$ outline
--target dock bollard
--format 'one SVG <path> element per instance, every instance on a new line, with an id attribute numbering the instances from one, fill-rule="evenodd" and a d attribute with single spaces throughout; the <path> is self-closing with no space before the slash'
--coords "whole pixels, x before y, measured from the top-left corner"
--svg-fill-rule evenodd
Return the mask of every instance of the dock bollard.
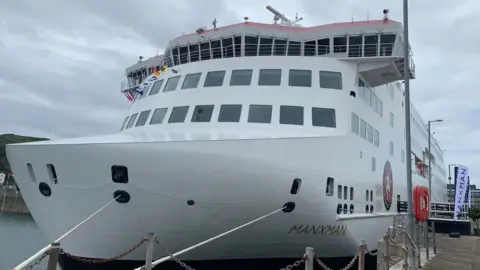
<path id="1" fill-rule="evenodd" d="M 435 226 L 435 222 L 436 221 L 432 220 L 432 226 L 433 240 L 433 244 L 434 254 L 437 254 L 436 237 Z"/>
<path id="2" fill-rule="evenodd" d="M 49 250 L 50 251 L 49 256 L 47 267 L 47 270 L 56 270 L 57 268 L 58 258 L 60 251 L 60 243 L 58 242 L 53 242 Z"/>
<path id="3" fill-rule="evenodd" d="M 428 261 L 430 259 L 429 248 L 430 248 L 429 243 L 429 238 L 428 227 L 428 223 L 429 222 L 425 221 L 424 226 L 424 237 L 426 252 L 426 260 Z"/>
<path id="4" fill-rule="evenodd" d="M 154 233 L 148 233 L 147 238 L 146 253 L 145 270 L 152 270 L 152 266 L 153 252 L 155 237 Z"/>
<path id="5" fill-rule="evenodd" d="M 314 254 L 314 249 L 311 247 L 307 247 L 306 250 L 306 255 L 307 259 L 305 263 L 305 270 L 313 270 L 314 268 L 314 259 L 315 261 Z"/>
<path id="6" fill-rule="evenodd" d="M 366 244 L 364 239 L 361 239 L 361 244 L 359 248 L 358 265 L 358 270 L 365 270 L 365 260 Z"/>

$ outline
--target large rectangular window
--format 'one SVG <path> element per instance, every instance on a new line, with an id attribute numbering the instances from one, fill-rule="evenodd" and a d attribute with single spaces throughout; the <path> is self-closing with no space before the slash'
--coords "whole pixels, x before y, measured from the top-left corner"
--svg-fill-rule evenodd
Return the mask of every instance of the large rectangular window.
<path id="1" fill-rule="evenodd" d="M 224 71 L 212 71 L 208 72 L 204 83 L 204 87 L 215 87 L 222 86 L 223 84 L 224 79 L 226 71 L 222 70 Z"/>
<path id="2" fill-rule="evenodd" d="M 141 112 L 139 117 L 138 120 L 135 125 L 136 127 L 140 126 L 144 126 L 146 123 L 148 118 L 151 111 L 152 110 L 146 110 Z"/>
<path id="3" fill-rule="evenodd" d="M 359 118 L 357 114 L 356 116 L 356 114 L 352 112 L 351 117 L 351 131 L 357 134 L 359 134 Z"/>
<path id="4" fill-rule="evenodd" d="M 194 108 L 194 109 L 192 117 L 191 122 L 210 122 L 214 108 L 214 105 L 199 105 Z"/>
<path id="5" fill-rule="evenodd" d="M 188 106 L 182 106 L 178 107 L 175 107 L 173 108 L 169 118 L 169 123 L 180 123 L 185 121 L 186 116 L 188 112 Z"/>
<path id="6" fill-rule="evenodd" d="M 258 86 L 259 85 L 273 86 L 277 86 L 281 85 L 281 76 L 282 70 L 280 69 L 260 69 L 259 74 Z"/>
<path id="7" fill-rule="evenodd" d="M 325 71 L 321 71 L 319 72 L 320 80 L 320 87 L 323 88 L 338 89 L 342 89 L 342 74 L 339 72 Z"/>
<path id="8" fill-rule="evenodd" d="M 233 104 L 231 105 L 221 105 L 218 120 L 218 122 L 239 122 L 240 120 L 241 115 L 242 105 Z"/>
<path id="9" fill-rule="evenodd" d="M 366 122 L 362 119 L 360 119 L 360 136 L 365 139 L 366 139 Z"/>
<path id="10" fill-rule="evenodd" d="M 153 95 L 158 93 L 160 90 L 163 84 L 164 80 L 163 78 L 162 80 L 160 80 L 154 83 L 150 92 L 149 95 Z"/>
<path id="11" fill-rule="evenodd" d="M 248 118 L 248 122 L 253 123 L 271 123 L 272 111 L 272 105 L 250 105 L 249 110 Z"/>
<path id="12" fill-rule="evenodd" d="M 374 137 L 374 145 L 378 147 L 379 147 L 379 131 L 375 129 L 374 130 L 374 135 L 373 133 Z"/>
<path id="13" fill-rule="evenodd" d="M 335 109 L 325 108 L 318 108 L 314 107 L 313 109 L 312 107 L 312 125 L 315 126 L 328 127 L 335 128 L 336 126 L 336 122 Z"/>
<path id="14" fill-rule="evenodd" d="M 246 69 L 242 70 L 232 70 L 232 72 L 230 80 L 230 86 L 247 86 L 251 84 L 252 75 L 253 71 L 252 69 Z"/>
<path id="15" fill-rule="evenodd" d="M 158 124 L 162 124 L 166 115 L 167 111 L 167 108 L 159 108 L 155 110 L 150 121 L 150 125 Z"/>
<path id="16" fill-rule="evenodd" d="M 373 127 L 369 124 L 367 124 L 367 140 L 371 143 L 373 143 Z"/>
<path id="17" fill-rule="evenodd" d="M 138 116 L 138 113 L 136 113 L 132 115 L 126 127 L 126 129 L 128 129 L 132 127 L 136 120 Z"/>
<path id="18" fill-rule="evenodd" d="M 393 127 L 394 127 L 394 115 L 391 111 L 390 113 L 390 126 Z"/>
<path id="19" fill-rule="evenodd" d="M 186 75 L 182 85 L 181 89 L 184 89 L 197 88 L 201 75 L 201 73 L 194 73 L 192 74 L 188 74 Z"/>
<path id="20" fill-rule="evenodd" d="M 165 87 L 163 91 L 163 92 L 174 91 L 177 87 L 181 76 L 180 75 L 178 76 L 172 77 L 168 79 Z"/>
<path id="21" fill-rule="evenodd" d="M 120 130 L 123 130 L 125 127 L 129 119 L 129 116 L 127 116 L 124 120 Z"/>
<path id="22" fill-rule="evenodd" d="M 390 141 L 389 150 L 390 155 L 393 156 L 394 149 L 394 145 L 392 141 Z"/>
<path id="23" fill-rule="evenodd" d="M 289 86 L 290 86 L 311 87 L 312 75 L 312 71 L 310 70 L 304 70 L 290 69 L 289 72 Z"/>
<path id="24" fill-rule="evenodd" d="M 280 106 L 280 124 L 302 125 L 304 124 L 304 108 L 301 106 Z"/>

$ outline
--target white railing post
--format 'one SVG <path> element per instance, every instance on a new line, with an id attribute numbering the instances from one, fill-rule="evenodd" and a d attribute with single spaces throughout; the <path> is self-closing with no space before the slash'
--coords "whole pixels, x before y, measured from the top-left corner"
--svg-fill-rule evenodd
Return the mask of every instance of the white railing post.
<path id="1" fill-rule="evenodd" d="M 151 270 L 152 268 L 153 251 L 154 245 L 155 237 L 154 233 L 149 233 L 147 237 L 146 254 L 145 270 Z"/>
<path id="2" fill-rule="evenodd" d="M 313 270 L 314 268 L 314 249 L 311 247 L 307 247 L 306 250 L 306 255 L 305 270 Z"/>
<path id="3" fill-rule="evenodd" d="M 49 258 L 47 268 L 47 270 L 56 270 L 57 268 L 58 258 L 60 251 L 60 243 L 58 242 L 53 242 L 51 245 L 49 254 Z"/>

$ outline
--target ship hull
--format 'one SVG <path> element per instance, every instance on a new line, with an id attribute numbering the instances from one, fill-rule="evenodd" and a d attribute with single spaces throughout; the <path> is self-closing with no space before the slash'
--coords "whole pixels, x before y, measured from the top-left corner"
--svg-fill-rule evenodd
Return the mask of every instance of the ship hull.
<path id="1" fill-rule="evenodd" d="M 272 260 L 284 263 L 293 262 L 303 256 L 306 247 L 313 247 L 318 257 L 325 258 L 348 258 L 354 256 L 362 239 L 373 250 L 396 214 L 393 206 L 387 210 L 383 206 L 382 193 L 375 193 L 375 200 L 365 201 L 365 190 L 375 190 L 383 181 L 383 172 L 376 172 L 372 178 L 370 168 L 346 170 L 337 164 L 353 164 L 355 156 L 349 152 L 355 152 L 344 136 L 334 137 L 178 142 L 122 143 L 20 145 L 6 148 L 18 181 L 18 185 L 35 220 L 52 242 L 113 199 L 115 191 L 126 191 L 131 199 L 126 203 L 114 202 L 61 241 L 61 247 L 76 258 L 112 258 L 130 249 L 149 233 L 155 233 L 160 243 L 174 253 L 279 209 L 290 202 L 295 204 L 295 209 L 288 213 L 282 211 L 198 248 L 181 255 L 180 259 L 197 264 L 235 260 Z M 145 259 L 145 244 L 123 257 L 117 268 L 124 264 L 129 267 Z M 114 164 L 128 167 L 129 183 L 112 183 L 111 168 Z M 334 178 L 334 193 L 340 185 L 356 190 L 353 197 L 326 193 L 328 177 Z M 77 261 L 63 256 L 61 260 L 64 269 L 80 269 Z M 55 164 L 58 180 L 56 184 L 49 180 L 46 164 Z M 51 196 L 45 197 L 39 191 L 39 182 L 47 183 L 51 188 Z M 297 194 L 291 194 L 293 179 L 302 179 Z M 153 257 L 160 258 L 168 255 L 156 245 Z M 395 193 L 405 194 L 403 183 L 394 183 Z M 35 182 L 27 172 L 25 163 L 30 163 L 35 173 Z M 340 204 L 342 211 L 336 212 Z M 365 210 L 374 207 L 372 212 Z"/>

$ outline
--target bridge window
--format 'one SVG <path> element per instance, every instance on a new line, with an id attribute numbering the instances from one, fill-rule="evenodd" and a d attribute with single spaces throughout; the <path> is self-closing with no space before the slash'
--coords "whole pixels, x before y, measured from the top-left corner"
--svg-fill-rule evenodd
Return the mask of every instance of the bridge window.
<path id="1" fill-rule="evenodd" d="M 178 65 L 179 63 L 179 51 L 177 47 L 173 47 L 175 48 L 172 48 L 172 53 L 174 65 Z"/>
<path id="2" fill-rule="evenodd" d="M 181 89 L 184 89 L 197 88 L 201 75 L 201 73 L 195 73 L 191 74 L 187 74 L 184 79 Z"/>
<path id="3" fill-rule="evenodd" d="M 132 115 L 126 127 L 126 129 L 128 129 L 132 127 L 137 118 L 138 114 L 139 113 L 136 113 Z"/>
<path id="4" fill-rule="evenodd" d="M 129 116 L 127 116 L 124 120 L 120 130 L 123 130 L 124 129 L 127 122 L 128 122 Z"/>
<path id="5" fill-rule="evenodd" d="M 208 72 L 204 83 L 204 87 L 215 87 L 222 86 L 224 79 L 226 71 L 222 70 L 224 71 L 212 71 Z"/>
<path id="6" fill-rule="evenodd" d="M 241 36 L 236 36 L 234 37 L 235 51 L 235 57 L 240 57 L 241 55 L 241 48 L 242 40 Z"/>
<path id="7" fill-rule="evenodd" d="M 183 64 L 187 63 L 188 61 L 188 48 L 187 46 L 183 46 L 179 48 L 180 63 Z"/>
<path id="8" fill-rule="evenodd" d="M 181 75 L 169 78 L 163 91 L 164 92 L 173 91 L 177 88 Z"/>
<path id="9" fill-rule="evenodd" d="M 328 38 L 324 38 L 326 39 L 321 39 L 317 41 L 317 51 L 318 55 L 322 55 L 329 54 L 330 52 L 330 39 Z"/>
<path id="10" fill-rule="evenodd" d="M 290 86 L 311 87 L 312 75 L 312 71 L 310 70 L 304 70 L 290 69 L 289 72 L 289 86 Z"/>
<path id="11" fill-rule="evenodd" d="M 258 44 L 258 37 L 252 36 L 245 36 L 245 56 L 257 56 Z"/>
<path id="12" fill-rule="evenodd" d="M 199 44 L 194 44 L 189 46 L 190 52 L 190 62 L 195 62 L 199 61 Z"/>
<path id="13" fill-rule="evenodd" d="M 284 56 L 286 53 L 287 41 L 283 39 L 275 39 L 274 42 L 274 48 L 273 55 L 278 56 Z"/>
<path id="14" fill-rule="evenodd" d="M 214 107 L 214 105 L 199 105 L 195 107 L 194 110 L 192 117 L 191 122 L 210 122 L 212 115 Z"/>
<path id="15" fill-rule="evenodd" d="M 342 90 L 342 75 L 340 72 L 324 71 L 320 71 L 320 87 L 323 88 L 338 89 Z"/>
<path id="16" fill-rule="evenodd" d="M 239 122 L 240 120 L 242 105 L 238 105 L 234 104 L 236 105 L 221 105 L 218 120 L 218 122 Z"/>
<path id="17" fill-rule="evenodd" d="M 333 44 L 334 53 L 346 53 L 347 51 L 347 38 L 345 37 L 334 37 Z"/>
<path id="18" fill-rule="evenodd" d="M 335 128 L 336 126 L 336 122 L 335 109 L 313 107 L 312 110 L 312 125 L 315 126 L 328 127 Z"/>
<path id="19" fill-rule="evenodd" d="M 280 124 L 302 125 L 304 124 L 304 108 L 300 106 L 280 106 Z"/>
<path id="20" fill-rule="evenodd" d="M 152 117 L 150 121 L 150 125 L 161 124 L 162 124 L 167 112 L 167 108 L 159 108 L 155 110 Z"/>
<path id="21" fill-rule="evenodd" d="M 185 121 L 186 116 L 188 112 L 188 106 L 178 106 L 180 107 L 175 107 L 173 108 L 169 118 L 169 123 L 180 123 Z"/>
<path id="22" fill-rule="evenodd" d="M 250 85 L 251 83 L 252 76 L 253 70 L 251 69 L 245 69 L 243 70 L 233 70 L 231 75 L 230 82 L 230 86 L 243 86 Z"/>
<path id="23" fill-rule="evenodd" d="M 378 34 L 374 34 L 376 35 L 366 35 L 364 41 L 364 56 L 367 57 L 372 57 L 377 56 L 378 46 Z"/>
<path id="24" fill-rule="evenodd" d="M 229 58 L 234 56 L 233 40 L 230 36 L 230 38 L 226 38 L 222 39 L 223 55 L 224 58 Z"/>
<path id="25" fill-rule="evenodd" d="M 396 37 L 396 35 L 394 34 L 381 34 L 380 39 L 380 55 L 383 56 L 391 56 L 392 54 L 393 49 Z"/>
<path id="26" fill-rule="evenodd" d="M 356 134 L 360 133 L 359 132 L 359 118 L 357 114 L 356 116 L 356 114 L 352 112 L 351 117 L 351 131 Z"/>
<path id="27" fill-rule="evenodd" d="M 248 122 L 253 123 L 271 123 L 272 109 L 272 105 L 250 105 L 249 110 L 248 118 Z"/>
<path id="28" fill-rule="evenodd" d="M 362 55 L 362 36 L 350 36 L 349 39 L 349 57 L 361 57 Z"/>
<path id="29" fill-rule="evenodd" d="M 259 56 L 271 56 L 272 54 L 272 49 L 273 39 L 271 38 L 261 38 L 260 41 L 259 52 Z"/>
<path id="30" fill-rule="evenodd" d="M 282 70 L 280 69 L 260 69 L 259 74 L 259 78 L 258 85 L 275 86 L 279 86 L 281 83 L 281 76 Z"/>
<path id="31" fill-rule="evenodd" d="M 373 127 L 369 124 L 367 124 L 367 140 L 371 143 L 373 143 Z"/>
<path id="32" fill-rule="evenodd" d="M 210 48 L 210 43 L 208 42 L 202 42 L 204 43 L 200 43 L 200 53 L 201 61 L 207 60 L 211 59 Z"/>
<path id="33" fill-rule="evenodd" d="M 360 136 L 365 139 L 366 139 L 366 122 L 362 119 L 360 119 Z"/>
<path id="34" fill-rule="evenodd" d="M 213 40 L 215 41 L 211 41 L 212 53 L 212 57 L 213 59 L 217 59 L 222 58 L 222 50 L 221 41 L 219 40 Z"/>
<path id="35" fill-rule="evenodd" d="M 141 112 L 139 117 L 138 120 L 135 125 L 136 127 L 140 126 L 144 126 L 146 123 L 148 118 L 151 111 L 152 110 L 146 110 Z"/>
<path id="36" fill-rule="evenodd" d="M 304 43 L 304 56 L 315 56 L 316 54 L 316 41 L 308 41 Z"/>
<path id="37" fill-rule="evenodd" d="M 301 54 L 301 42 L 295 41 L 289 41 L 288 50 L 288 56 L 300 56 Z"/>
<path id="38" fill-rule="evenodd" d="M 163 78 L 162 80 L 160 80 L 154 83 L 150 92 L 149 95 L 153 95 L 158 93 L 160 90 L 163 84 L 164 80 Z"/>

